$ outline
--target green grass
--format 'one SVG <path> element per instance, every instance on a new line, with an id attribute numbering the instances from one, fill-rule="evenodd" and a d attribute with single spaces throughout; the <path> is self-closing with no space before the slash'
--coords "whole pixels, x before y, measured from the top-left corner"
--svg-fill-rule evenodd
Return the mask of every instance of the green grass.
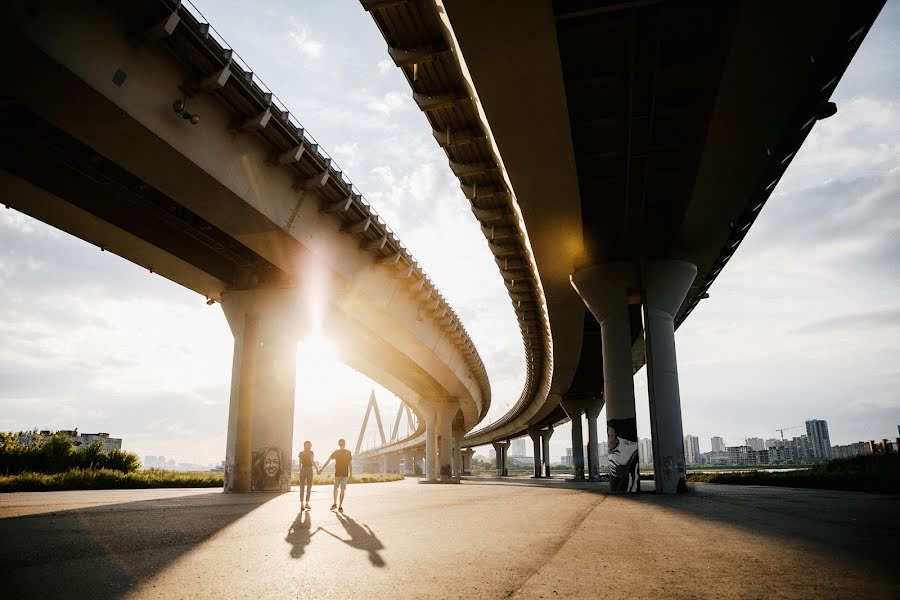
<path id="1" fill-rule="evenodd" d="M 900 454 L 861 456 L 848 459 L 838 459 L 815 465 L 809 469 L 784 472 L 749 471 L 725 473 L 688 473 L 688 482 L 777 486 L 822 489 L 892 493 L 900 493 Z"/>
<path id="2" fill-rule="evenodd" d="M 27 472 L 6 476 L 0 474 L 0 492 L 79 490 L 164 488 L 192 488 L 223 487 L 223 474 L 211 472 L 178 472 L 152 469 L 123 473 L 117 470 L 103 469 L 72 469 L 61 473 L 49 474 Z"/>
<path id="3" fill-rule="evenodd" d="M 117 470 L 103 469 L 71 469 L 62 473 L 50 474 L 27 472 L 11 475 L 0 475 L 0 493 L 9 492 L 79 490 L 165 488 L 221 488 L 224 484 L 222 472 L 181 472 L 153 469 L 143 470 L 126 473 Z M 404 476 L 397 474 L 361 474 L 353 477 L 350 483 L 368 483 L 385 482 L 402 480 Z M 315 477 L 314 485 L 333 485 L 333 478 L 330 474 Z M 300 482 L 295 474 L 292 483 L 296 485 Z"/>
<path id="4" fill-rule="evenodd" d="M 394 473 L 382 474 L 368 474 L 364 473 L 359 475 L 354 475 L 349 482 L 350 484 L 361 483 L 375 483 L 399 481 L 404 479 L 403 475 Z M 313 485 L 333 485 L 333 475 L 314 475 Z M 299 474 L 292 474 L 292 485 L 299 485 Z"/>

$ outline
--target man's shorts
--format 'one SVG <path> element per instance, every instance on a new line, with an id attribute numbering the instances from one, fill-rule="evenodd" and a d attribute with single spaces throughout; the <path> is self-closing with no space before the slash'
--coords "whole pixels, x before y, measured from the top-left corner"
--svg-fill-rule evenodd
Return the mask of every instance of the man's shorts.
<path id="1" fill-rule="evenodd" d="M 342 492 L 345 491 L 348 481 L 348 477 L 345 476 L 341 477 L 334 476 L 334 489 L 340 488 Z"/>

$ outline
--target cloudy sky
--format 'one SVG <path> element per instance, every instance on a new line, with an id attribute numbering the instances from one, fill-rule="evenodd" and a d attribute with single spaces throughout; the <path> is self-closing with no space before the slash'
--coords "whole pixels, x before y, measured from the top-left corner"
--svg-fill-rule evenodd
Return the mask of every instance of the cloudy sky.
<path id="1" fill-rule="evenodd" d="M 776 437 L 775 428 L 801 425 L 808 418 L 827 418 L 834 444 L 896 435 L 900 417 L 900 14 L 900 0 L 890 0 L 833 97 L 839 108 L 837 115 L 817 125 L 751 231 L 704 301 L 677 333 L 685 433 L 698 435 L 705 452 L 711 435 L 722 435 L 731 446 L 747 436 Z M 123 437 L 126 449 L 202 463 L 219 462 L 224 454 L 232 339 L 221 310 L 183 288 L 12 210 L 2 210 L 0 224 L 0 430 L 76 427 Z M 356 2 L 260 2 L 252 12 L 240 1 L 200 0 L 198 8 L 322 144 L 416 256 L 466 323 L 489 370 L 495 400 L 488 418 L 497 419 L 517 398 L 523 382 L 523 353 L 513 312 L 483 236 L 402 76 L 387 57 L 383 38 Z M 294 445 L 308 438 L 323 452 L 339 437 L 356 438 L 370 390 L 376 389 L 386 422 L 392 420 L 400 401 L 355 372 L 300 345 Z M 640 436 L 649 436 L 644 372 L 635 376 Z M 568 426 L 553 435 L 551 455 L 560 456 L 570 444 Z"/>

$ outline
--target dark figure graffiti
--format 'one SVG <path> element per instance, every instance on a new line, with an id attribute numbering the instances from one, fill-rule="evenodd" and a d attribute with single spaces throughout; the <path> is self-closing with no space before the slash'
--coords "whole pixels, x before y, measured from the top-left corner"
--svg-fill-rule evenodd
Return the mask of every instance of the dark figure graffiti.
<path id="1" fill-rule="evenodd" d="M 639 461 L 636 421 L 634 417 L 625 419 L 615 419 L 607 421 L 610 480 L 610 492 L 639 492 Z"/>
<path id="2" fill-rule="evenodd" d="M 290 483 L 290 473 L 289 468 L 285 468 L 283 454 L 278 447 L 267 447 L 253 452 L 251 488 L 252 491 L 289 491 Z"/>

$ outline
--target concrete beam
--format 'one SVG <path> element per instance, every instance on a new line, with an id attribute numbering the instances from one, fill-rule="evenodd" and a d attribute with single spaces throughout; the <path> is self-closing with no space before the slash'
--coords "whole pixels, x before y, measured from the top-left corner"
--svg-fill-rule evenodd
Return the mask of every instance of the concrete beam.
<path id="1" fill-rule="evenodd" d="M 230 130 L 247 133 L 259 131 L 266 127 L 272 115 L 271 110 L 267 107 L 266 109 L 254 115 L 241 119 L 237 119 L 230 124 Z"/>
<path id="2" fill-rule="evenodd" d="M 341 231 L 347 233 L 361 233 L 366 231 L 370 226 L 372 221 L 371 217 L 365 217 L 367 218 L 358 221 L 346 223 L 341 226 Z"/>
<path id="3" fill-rule="evenodd" d="M 144 41 L 156 41 L 171 36 L 174 32 L 181 20 L 176 8 L 176 11 L 168 15 L 141 33 L 139 37 Z"/>
<path id="4" fill-rule="evenodd" d="M 413 93 L 413 99 L 422 111 L 426 112 L 454 106 L 462 102 L 469 102 L 470 100 L 467 94 L 463 92 L 453 92 L 449 93 L 436 95 L 426 95 L 417 93 Z"/>
<path id="5" fill-rule="evenodd" d="M 278 154 L 273 162 L 283 165 L 293 164 L 300 161 L 301 158 L 305 152 L 305 145 L 300 144 Z"/>
<path id="6" fill-rule="evenodd" d="M 442 55 L 452 51 L 442 42 L 414 48 L 400 48 L 392 47 L 388 48 L 388 53 L 397 67 L 403 67 L 416 65 L 434 61 Z"/>

